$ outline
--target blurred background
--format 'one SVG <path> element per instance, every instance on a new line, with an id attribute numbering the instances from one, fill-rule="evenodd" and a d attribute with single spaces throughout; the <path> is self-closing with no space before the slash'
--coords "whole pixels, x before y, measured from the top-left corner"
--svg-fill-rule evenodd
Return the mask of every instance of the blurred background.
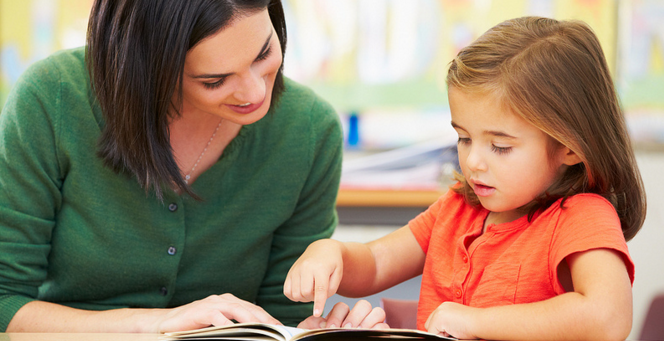
<path id="1" fill-rule="evenodd" d="M 288 47 L 284 63 L 286 75 L 313 88 L 336 108 L 344 125 L 346 137 L 346 151 L 342 189 L 433 190 L 443 188 L 454 165 L 454 132 L 449 126 L 449 111 L 444 80 L 448 63 L 458 51 L 492 26 L 506 19 L 526 15 L 537 15 L 563 19 L 581 19 L 595 30 L 605 51 L 628 121 L 648 195 L 648 215 L 643 230 L 628 244 L 636 266 L 636 279 L 634 285 L 634 325 L 631 338 L 637 338 L 652 296 L 664 291 L 664 182 L 661 177 L 664 166 L 664 10 L 664 1 L 658 0 L 284 0 L 288 31 Z M 93 0 L 0 0 L 0 107 L 4 103 L 10 88 L 27 66 L 59 49 L 84 45 L 88 14 Z M 334 238 L 344 240 L 367 241 L 381 236 L 404 224 L 403 218 L 392 221 L 373 219 L 369 211 L 367 220 L 343 220 Z M 416 299 L 419 289 L 416 282 L 383 294 Z"/>

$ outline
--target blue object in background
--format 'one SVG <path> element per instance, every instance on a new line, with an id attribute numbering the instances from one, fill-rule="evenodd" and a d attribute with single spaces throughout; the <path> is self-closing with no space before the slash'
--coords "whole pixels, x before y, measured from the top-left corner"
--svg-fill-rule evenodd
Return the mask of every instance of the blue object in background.
<path id="1" fill-rule="evenodd" d="M 348 133 L 347 140 L 347 146 L 350 148 L 358 148 L 360 143 L 359 130 L 359 120 L 357 112 L 351 112 L 349 115 Z"/>

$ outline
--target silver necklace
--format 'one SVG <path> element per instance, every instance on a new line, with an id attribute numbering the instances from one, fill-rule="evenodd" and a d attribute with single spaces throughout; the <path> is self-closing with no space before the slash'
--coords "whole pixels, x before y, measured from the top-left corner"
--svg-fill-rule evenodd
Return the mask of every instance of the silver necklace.
<path id="1" fill-rule="evenodd" d="M 184 178 L 184 182 L 188 184 L 190 182 L 188 182 L 191 177 L 191 175 L 203 157 L 208 148 L 212 142 L 215 136 L 223 121 L 223 119 L 221 119 L 215 130 L 206 145 L 201 153 L 193 166 L 190 171 L 186 174 Z"/>

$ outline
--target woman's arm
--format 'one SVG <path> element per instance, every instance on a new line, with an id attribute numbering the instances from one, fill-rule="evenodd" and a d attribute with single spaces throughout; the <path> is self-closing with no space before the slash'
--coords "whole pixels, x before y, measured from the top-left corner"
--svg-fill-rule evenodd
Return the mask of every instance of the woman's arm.
<path id="1" fill-rule="evenodd" d="M 573 254 L 567 258 L 575 291 L 563 294 L 541 302 L 503 306 L 482 309 L 469 307 L 450 302 L 443 303 L 432 313 L 425 325 L 428 331 L 435 333 L 449 334 L 459 338 L 477 338 L 503 340 L 624 340 L 631 330 L 632 318 L 632 296 L 631 285 L 624 261 L 618 252 L 607 249 L 595 249 Z"/>
<path id="2" fill-rule="evenodd" d="M 115 333 L 156 333 L 194 329 L 211 326 L 219 326 L 233 323 L 231 319 L 241 322 L 257 322 L 277 324 L 280 323 L 261 308 L 248 302 L 241 300 L 230 294 L 210 296 L 206 298 L 180 307 L 168 309 L 134 309 L 130 308 L 99 311 L 91 311 L 72 308 L 48 302 L 36 301 L 25 304 L 14 316 L 8 325 L 7 332 L 62 332 Z"/>

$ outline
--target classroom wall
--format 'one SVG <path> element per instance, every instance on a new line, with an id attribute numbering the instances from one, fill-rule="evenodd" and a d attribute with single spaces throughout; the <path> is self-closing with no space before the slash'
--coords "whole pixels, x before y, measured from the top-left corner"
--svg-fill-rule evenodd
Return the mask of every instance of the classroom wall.
<path id="1" fill-rule="evenodd" d="M 289 41 L 285 62 L 285 74 L 312 87 L 334 105 L 346 121 L 351 113 L 360 113 L 361 122 L 373 122 L 375 117 L 384 117 L 382 129 L 374 129 L 375 124 L 361 125 L 359 147 L 366 149 L 386 149 L 424 141 L 435 137 L 438 132 L 434 127 L 444 121 L 438 118 L 446 114 L 447 102 L 444 78 L 447 65 L 456 52 L 490 27 L 507 18 L 525 15 L 540 15 L 563 19 L 579 19 L 588 22 L 598 35 L 604 49 L 623 103 L 628 114 L 630 127 L 639 143 L 648 145 L 664 143 L 664 96 L 660 95 L 664 82 L 664 2 L 656 0 L 357 0 L 285 0 L 284 5 L 288 23 Z M 0 0 L 0 106 L 4 103 L 8 90 L 27 66 L 59 49 L 84 45 L 87 18 L 92 0 Z"/>
<path id="2" fill-rule="evenodd" d="M 525 15 L 540 15 L 563 19 L 580 19 L 588 22 L 598 35 L 605 51 L 628 119 L 628 123 L 639 152 L 639 159 L 648 194 L 649 211 L 644 228 L 629 245 L 637 270 L 634 286 L 635 325 L 631 338 L 635 338 L 651 296 L 664 290 L 664 231 L 664 185 L 660 175 L 664 165 L 664 75 L 664 1 L 656 0 L 284 0 L 289 37 L 285 68 L 286 75 L 310 86 L 333 104 L 345 122 L 354 113 L 360 118 L 360 139 L 355 150 L 383 150 L 434 139 L 446 133 L 449 120 L 444 79 L 446 67 L 453 55 L 487 29 L 505 19 Z M 84 45 L 87 17 L 93 0 L 0 0 L 0 107 L 4 102 L 8 91 L 27 66 L 57 50 Z M 383 229 L 368 227 L 352 227 L 356 230 L 341 226 L 344 238 L 363 238 L 367 230 L 382 233 Z"/>

